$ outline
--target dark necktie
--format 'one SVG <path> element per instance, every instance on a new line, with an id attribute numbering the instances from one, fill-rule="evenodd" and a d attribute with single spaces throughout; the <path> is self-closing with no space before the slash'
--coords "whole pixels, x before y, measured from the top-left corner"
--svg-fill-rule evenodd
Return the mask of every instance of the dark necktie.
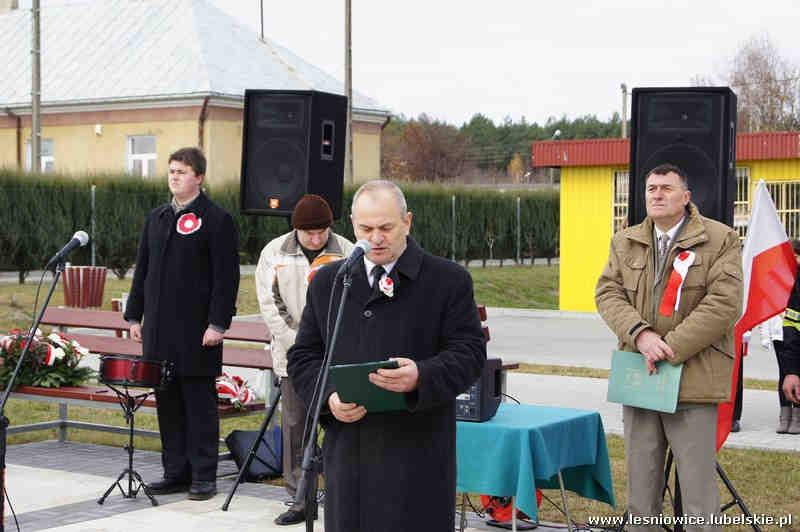
<path id="1" fill-rule="evenodd" d="M 380 289 L 380 281 L 385 273 L 385 269 L 380 265 L 376 265 L 372 270 L 371 274 L 373 279 L 372 291 L 373 295 L 379 294 Z"/>

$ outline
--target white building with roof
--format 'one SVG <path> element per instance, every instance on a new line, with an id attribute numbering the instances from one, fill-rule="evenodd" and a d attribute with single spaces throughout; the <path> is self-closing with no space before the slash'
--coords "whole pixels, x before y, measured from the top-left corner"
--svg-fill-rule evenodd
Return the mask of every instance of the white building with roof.
<path id="1" fill-rule="evenodd" d="M 212 181 L 239 179 L 241 168 L 243 90 L 248 89 L 312 90 L 344 94 L 343 84 L 282 46 L 258 35 L 206 0 L 89 0 L 44 6 L 41 11 L 42 133 L 42 166 L 47 170 L 77 174 L 92 172 L 127 172 L 145 177 L 166 175 L 168 154 L 182 146 L 201 146 L 208 157 L 208 179 Z M 17 8 L 15 0 L 0 0 L 0 166 L 30 168 L 31 66 L 31 11 Z M 354 175 L 358 181 L 380 177 L 380 134 L 389 118 L 390 111 L 371 98 L 354 91 L 353 106 Z"/>

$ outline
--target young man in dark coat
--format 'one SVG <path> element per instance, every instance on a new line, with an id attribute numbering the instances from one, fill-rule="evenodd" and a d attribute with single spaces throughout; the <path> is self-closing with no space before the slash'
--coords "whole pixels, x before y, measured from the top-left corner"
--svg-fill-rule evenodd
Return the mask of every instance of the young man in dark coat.
<path id="1" fill-rule="evenodd" d="M 124 317 L 130 324 L 130 337 L 143 343 L 144 359 L 170 362 L 173 369 L 172 378 L 165 389 L 156 391 L 158 420 L 161 435 L 164 478 L 149 485 L 151 493 L 163 494 L 189 490 L 189 499 L 202 500 L 216 495 L 219 427 L 215 378 L 221 373 L 223 332 L 230 326 L 235 309 L 239 280 L 238 234 L 231 215 L 210 200 L 201 190 L 207 160 L 197 148 L 184 148 L 170 155 L 168 184 L 173 196 L 172 201 L 148 213 L 140 242 L 133 282 Z"/>
<path id="2" fill-rule="evenodd" d="M 325 531 L 330 532 L 439 532 L 453 529 L 456 474 L 456 441 L 455 398 L 477 379 L 486 358 L 485 344 L 474 299 L 471 277 L 465 269 L 455 263 L 426 253 L 409 235 L 412 218 L 401 190 L 389 181 L 372 181 L 362 186 L 353 198 L 352 219 L 356 238 L 369 241 L 373 249 L 352 268 L 352 288 L 344 308 L 340 333 L 333 356 L 333 364 L 369 362 L 395 358 L 401 367 L 370 374 L 370 381 L 381 388 L 405 394 L 406 410 L 372 414 L 360 405 L 342 402 L 334 388 L 325 389 L 325 413 L 321 421 L 326 430 L 323 451 L 326 490 L 325 505 Z M 332 290 L 335 301 L 330 318 L 332 328 L 342 287 L 337 277 L 338 261 L 320 270 L 309 287 L 308 297 L 294 346 L 288 354 L 288 372 L 300 396 L 310 403 L 325 348 L 328 303 Z"/>

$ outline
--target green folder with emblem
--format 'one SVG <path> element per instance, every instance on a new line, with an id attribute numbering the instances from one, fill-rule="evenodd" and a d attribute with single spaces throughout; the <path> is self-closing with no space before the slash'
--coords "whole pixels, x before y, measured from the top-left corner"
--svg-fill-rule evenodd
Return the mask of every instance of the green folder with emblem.
<path id="1" fill-rule="evenodd" d="M 673 365 L 666 361 L 659 361 L 656 366 L 658 371 L 652 375 L 648 374 L 645 357 L 639 353 L 620 351 L 614 351 L 612 357 L 611 370 L 608 382 L 607 401 L 615 403 L 668 413 L 674 413 L 677 407 L 683 364 Z"/>
<path id="2" fill-rule="evenodd" d="M 372 413 L 403 410 L 407 409 L 404 393 L 394 392 L 378 387 L 369 381 L 368 375 L 376 371 L 380 368 L 395 369 L 399 367 L 396 361 L 383 360 L 385 361 L 352 364 L 334 365 L 329 368 L 329 381 L 334 387 L 342 402 L 358 404 L 365 407 L 368 414 Z"/>

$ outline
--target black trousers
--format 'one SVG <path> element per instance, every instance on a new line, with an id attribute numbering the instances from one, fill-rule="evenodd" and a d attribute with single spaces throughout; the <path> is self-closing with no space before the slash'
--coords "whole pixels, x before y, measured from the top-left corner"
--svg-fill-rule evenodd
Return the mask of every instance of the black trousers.
<path id="1" fill-rule="evenodd" d="M 185 377 L 175 376 L 165 389 L 156 391 L 158 421 L 162 445 L 162 461 L 164 469 L 164 477 L 182 480 L 211 481 L 216 479 L 219 439 L 219 417 L 217 407 L 217 395 L 214 377 Z"/>
<path id="2" fill-rule="evenodd" d="M 793 327 L 783 327 L 783 341 L 773 341 L 773 347 L 774 347 L 779 368 L 778 393 L 779 403 L 781 407 L 786 406 L 790 406 L 791 402 L 787 399 L 782 390 L 784 380 L 787 374 L 791 373 L 788 367 L 787 358 L 792 356 L 789 352 L 790 349 L 798 350 L 800 339 L 800 333 Z"/>
<path id="3" fill-rule="evenodd" d="M 740 362 L 738 373 L 738 380 L 736 394 L 732 419 L 737 421 L 741 420 L 742 411 L 743 391 L 743 382 L 744 378 L 743 373 L 743 369 L 745 358 L 746 357 L 742 356 Z"/>

